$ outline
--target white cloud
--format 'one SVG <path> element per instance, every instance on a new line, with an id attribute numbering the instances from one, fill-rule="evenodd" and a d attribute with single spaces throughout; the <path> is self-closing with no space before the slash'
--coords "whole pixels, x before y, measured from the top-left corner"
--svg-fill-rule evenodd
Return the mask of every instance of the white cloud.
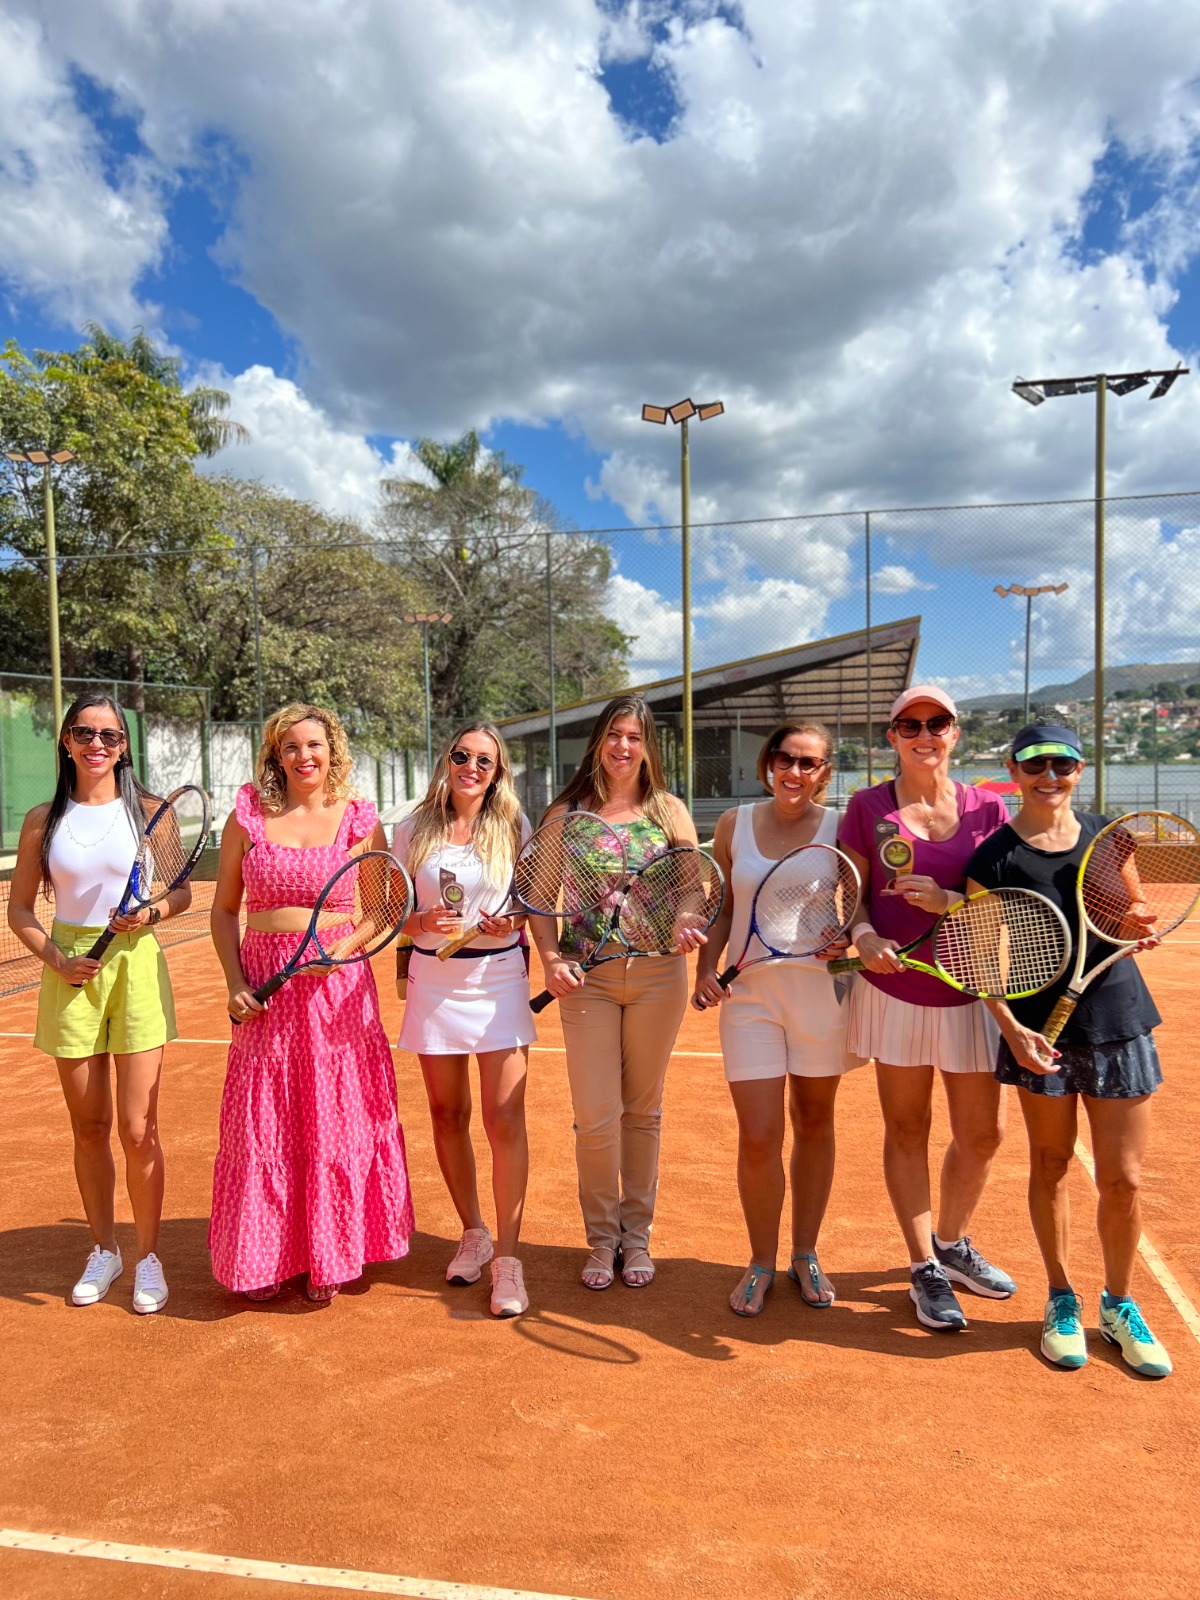
<path id="1" fill-rule="evenodd" d="M 640 423 L 641 402 L 723 398 L 727 415 L 692 430 L 695 522 L 827 508 L 1087 494 L 1092 470 L 1093 409 L 1081 398 L 1029 409 L 1008 392 L 1012 377 L 1175 364 L 1166 318 L 1200 240 L 1195 204 L 1200 46 L 1194 8 L 1167 0 L 1032 0 L 1021 7 L 740 4 L 734 26 L 712 0 L 595 5 L 591 0 L 354 0 L 198 6 L 185 0 L 7 0 L 12 46 L 0 66 L 0 246 L 12 283 L 57 303 L 61 316 L 152 321 L 138 298 L 165 245 L 165 186 L 198 165 L 214 132 L 233 153 L 220 261 L 272 313 L 303 355 L 304 391 L 260 367 L 232 378 L 236 408 L 257 439 L 228 462 L 339 509 L 365 510 L 385 465 L 363 435 L 445 436 L 498 419 L 564 419 L 605 456 L 593 486 L 638 519 L 678 516 L 678 432 Z M 857 522 L 849 517 L 696 532 L 697 647 L 744 655 L 757 604 L 779 628 L 803 599 L 806 629 L 850 589 Z M 953 519 L 879 519 L 890 553 L 875 585 L 896 595 L 916 588 L 927 561 L 1032 581 L 1041 567 L 1073 586 L 1042 648 L 1086 647 L 1089 541 L 1086 512 L 997 519 L 986 542 L 965 542 Z M 1200 379 L 1193 376 L 1159 406 L 1138 393 L 1110 405 L 1110 493 L 1177 487 L 1192 480 Z M 1180 639 L 1199 622 L 1180 548 L 1155 525 L 1127 565 L 1128 605 L 1111 582 L 1113 646 Z M 1080 248 L 1089 187 L 1114 140 L 1161 179 L 1161 199 L 1106 257 Z M 613 114 L 601 77 L 604 62 L 645 59 L 670 82 L 678 112 L 664 143 L 639 136 Z M 87 72 L 134 118 L 149 156 L 111 171 L 70 91 L 70 68 Z M 661 601 L 643 588 L 620 592 L 645 627 L 639 660 L 669 658 Z"/>
<path id="2" fill-rule="evenodd" d="M 919 579 L 913 572 L 904 566 L 888 564 L 875 569 L 872 574 L 872 590 L 882 595 L 899 595 L 918 590 L 934 590 L 936 585 Z"/>
<path id="3" fill-rule="evenodd" d="M 337 427 L 292 381 L 261 365 L 232 377 L 218 368 L 203 368 L 197 375 L 201 381 L 230 393 L 229 415 L 249 429 L 250 443 L 231 446 L 203 466 L 208 470 L 258 479 L 293 496 L 314 502 L 326 510 L 369 520 L 378 507 L 380 479 L 385 475 L 426 477 L 423 469 L 405 444 L 396 444 L 387 459 L 355 431 Z"/>

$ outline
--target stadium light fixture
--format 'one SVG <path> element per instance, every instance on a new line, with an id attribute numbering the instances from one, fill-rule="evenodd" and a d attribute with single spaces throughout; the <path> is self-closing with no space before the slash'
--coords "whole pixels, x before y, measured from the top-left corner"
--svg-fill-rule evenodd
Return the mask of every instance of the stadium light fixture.
<path id="1" fill-rule="evenodd" d="M 690 813 L 693 805 L 693 777 L 694 755 L 692 689 L 690 509 L 690 464 L 688 422 L 693 416 L 703 421 L 723 414 L 725 409 L 722 401 L 706 402 L 697 406 L 689 397 L 669 407 L 642 404 L 642 420 L 664 425 L 668 417 L 681 428 L 681 471 L 682 653 L 682 707 L 681 726 L 683 753 L 684 803 Z"/>
<path id="2" fill-rule="evenodd" d="M 56 538 L 52 471 L 53 466 L 62 466 L 76 459 L 76 453 L 68 449 L 49 452 L 39 449 L 6 451 L 7 458 L 13 462 L 42 467 L 44 472 L 44 522 L 48 579 L 49 645 L 54 726 L 56 744 L 63 717 Z"/>
<path id="3" fill-rule="evenodd" d="M 1061 595 L 1070 586 L 1065 583 L 1030 587 L 1016 584 L 995 587 L 995 592 L 999 597 L 1015 596 L 1024 598 L 1026 602 L 1023 721 L 1027 724 L 1030 716 L 1030 659 L 1031 637 L 1031 611 L 1033 598 L 1046 594 Z"/>
<path id="4" fill-rule="evenodd" d="M 1094 634 L 1094 749 L 1095 783 L 1093 809 L 1101 813 L 1105 808 L 1105 703 L 1104 680 L 1105 605 L 1105 495 L 1106 397 L 1110 391 L 1119 397 L 1157 381 L 1149 399 L 1161 399 L 1180 376 L 1190 371 L 1179 363 L 1175 369 L 1117 373 L 1098 373 L 1086 376 L 1033 380 L 1017 379 L 1011 386 L 1014 393 L 1034 406 L 1046 399 L 1095 393 Z"/>
<path id="5" fill-rule="evenodd" d="M 420 625 L 422 632 L 424 695 L 425 735 L 427 761 L 426 778 L 427 784 L 432 781 L 433 768 L 432 743 L 431 692 L 429 642 L 429 628 L 431 624 L 445 624 L 453 620 L 452 614 L 425 611 L 402 614 L 404 623 Z"/>

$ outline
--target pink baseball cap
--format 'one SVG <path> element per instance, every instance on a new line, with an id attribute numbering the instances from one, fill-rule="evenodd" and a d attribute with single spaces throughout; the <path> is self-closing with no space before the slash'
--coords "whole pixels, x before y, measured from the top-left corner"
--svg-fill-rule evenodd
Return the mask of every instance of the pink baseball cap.
<path id="1" fill-rule="evenodd" d="M 928 684 L 913 686 L 903 691 L 892 704 L 889 715 L 889 721 L 893 721 L 910 706 L 921 701 L 931 701 L 941 706 L 951 715 L 957 718 L 957 710 L 953 701 L 946 692 L 939 688 Z"/>

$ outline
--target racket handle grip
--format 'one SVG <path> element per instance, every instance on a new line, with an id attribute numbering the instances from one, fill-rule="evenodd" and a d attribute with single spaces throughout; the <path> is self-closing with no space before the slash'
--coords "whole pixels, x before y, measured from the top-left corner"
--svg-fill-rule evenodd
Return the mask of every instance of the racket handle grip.
<path id="1" fill-rule="evenodd" d="M 1077 1005 L 1077 1000 L 1069 993 L 1065 993 L 1057 1001 L 1045 1025 L 1040 1031 L 1049 1044 L 1054 1045 Z"/>
<path id="2" fill-rule="evenodd" d="M 276 974 L 265 983 L 252 991 L 253 998 L 260 1003 L 265 1002 L 282 987 L 288 975 L 285 971 Z"/>
<path id="3" fill-rule="evenodd" d="M 738 969 L 736 963 L 728 967 L 717 977 L 717 981 L 722 988 L 727 990 L 737 975 Z"/>
<path id="4" fill-rule="evenodd" d="M 530 1009 L 532 1013 L 538 1014 L 549 1006 L 555 998 L 547 988 L 530 1002 Z"/>
<path id="5" fill-rule="evenodd" d="M 480 925 L 476 924 L 461 931 L 449 937 L 436 951 L 437 956 L 440 961 L 446 961 L 458 951 L 474 940 L 482 931 Z"/>
<path id="6" fill-rule="evenodd" d="M 864 963 L 861 957 L 844 957 L 829 961 L 826 965 L 826 970 L 834 975 L 864 970 Z"/>

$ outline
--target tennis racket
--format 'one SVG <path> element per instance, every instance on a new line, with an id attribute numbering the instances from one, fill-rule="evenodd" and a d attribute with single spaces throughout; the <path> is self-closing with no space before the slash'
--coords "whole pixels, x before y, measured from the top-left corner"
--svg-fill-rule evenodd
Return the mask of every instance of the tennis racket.
<path id="1" fill-rule="evenodd" d="M 147 821 L 116 915 L 125 916 L 137 909 L 159 903 L 188 879 L 205 848 L 211 828 L 211 808 L 208 796 L 199 787 L 188 785 L 179 788 L 159 803 Z M 108 926 L 87 953 L 89 959 L 100 961 L 117 932 Z"/>
<path id="2" fill-rule="evenodd" d="M 1068 923 L 1058 907 L 1037 892 L 1015 887 L 1004 887 L 991 891 L 980 891 L 955 903 L 915 940 L 892 952 L 909 968 L 932 975 L 958 991 L 980 998 L 1016 999 L 1040 992 L 1058 980 L 1067 968 L 1071 944 Z M 863 969 L 862 957 L 836 959 L 828 964 L 833 974 Z M 911 953 L 928 943 L 932 959 L 920 960 Z"/>
<path id="3" fill-rule="evenodd" d="M 625 849 L 620 836 L 608 823 L 591 812 L 581 811 L 560 813 L 536 831 L 519 852 L 504 901 L 491 915 L 496 917 L 515 914 L 571 916 L 593 910 L 617 891 L 627 872 Z M 477 937 L 483 928 L 477 923 L 450 936 L 437 950 L 438 958 L 445 961 Z"/>
<path id="4" fill-rule="evenodd" d="M 311 966 L 343 966 L 371 959 L 395 939 L 414 908 L 413 886 L 402 864 L 386 850 L 363 851 L 335 871 L 323 887 L 312 910 L 308 925 L 292 955 L 281 969 L 253 991 L 254 1000 L 265 1002 L 297 973 Z M 233 1017 L 235 1027 L 244 1019 Z"/>
<path id="5" fill-rule="evenodd" d="M 773 864 L 756 889 L 751 906 L 750 924 L 745 945 L 737 960 L 717 977 L 721 987 L 727 989 L 739 973 L 763 962 L 812 956 L 847 933 L 861 894 L 861 885 L 855 864 L 839 850 L 829 845 L 811 844 L 797 848 Z M 756 943 L 765 953 L 750 957 Z"/>
<path id="6" fill-rule="evenodd" d="M 1080 924 L 1073 975 L 1065 993 L 1058 999 L 1041 1033 L 1053 1046 L 1086 989 L 1104 971 L 1133 950 L 1144 938 L 1162 938 L 1188 918 L 1200 898 L 1200 835 L 1190 823 L 1172 813 L 1140 810 L 1120 817 L 1101 830 L 1090 843 L 1081 863 L 1075 887 Z M 1085 973 L 1089 944 L 1087 932 L 1114 947 L 1113 952 Z"/>
<path id="7" fill-rule="evenodd" d="M 691 845 L 669 848 L 629 876 L 624 887 L 617 891 L 606 925 L 591 954 L 575 967 L 582 975 L 610 961 L 633 956 L 665 956 L 679 953 L 680 934 L 685 930 L 706 931 L 718 917 L 725 897 L 724 874 L 708 854 Z M 531 1002 L 530 1010 L 538 1014 L 556 998 L 546 989 Z M 606 945 L 617 946 L 603 954 Z"/>

